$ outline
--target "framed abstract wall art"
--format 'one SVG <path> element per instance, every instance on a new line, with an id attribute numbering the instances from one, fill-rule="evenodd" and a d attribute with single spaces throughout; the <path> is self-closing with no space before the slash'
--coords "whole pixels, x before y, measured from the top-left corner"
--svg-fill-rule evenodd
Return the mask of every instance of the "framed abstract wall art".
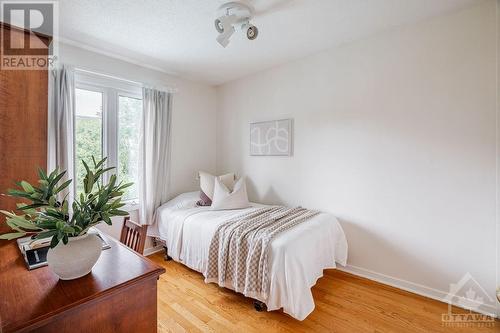
<path id="1" fill-rule="evenodd" d="M 281 119 L 283 120 L 278 120 L 259 122 L 250 123 L 250 156 L 292 156 L 292 119 Z"/>

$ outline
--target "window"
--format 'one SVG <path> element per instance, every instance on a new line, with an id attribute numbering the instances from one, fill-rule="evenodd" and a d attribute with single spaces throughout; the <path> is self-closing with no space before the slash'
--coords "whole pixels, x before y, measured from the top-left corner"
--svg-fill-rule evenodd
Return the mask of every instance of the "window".
<path id="1" fill-rule="evenodd" d="M 83 191 L 83 178 L 85 174 L 85 169 L 80 160 L 91 161 L 92 155 L 97 158 L 108 157 L 107 166 L 116 166 L 116 172 L 119 181 L 128 182 L 133 182 L 134 186 L 129 187 L 124 195 L 124 199 L 135 203 L 139 196 L 138 188 L 140 124 L 142 116 L 142 90 L 138 85 L 97 75 L 82 72 L 78 72 L 75 78 L 76 83 L 75 100 L 75 171 L 76 175 L 75 192 L 78 197 Z"/>

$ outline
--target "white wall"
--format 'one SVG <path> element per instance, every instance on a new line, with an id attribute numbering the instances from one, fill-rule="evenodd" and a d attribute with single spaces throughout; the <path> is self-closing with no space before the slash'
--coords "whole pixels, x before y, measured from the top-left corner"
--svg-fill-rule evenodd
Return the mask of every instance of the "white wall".
<path id="1" fill-rule="evenodd" d="M 61 62 L 73 65 L 78 68 L 89 70 L 126 79 L 138 81 L 151 85 L 176 87 L 178 91 L 174 94 L 172 124 L 172 156 L 171 189 L 172 195 L 195 190 L 199 187 L 195 178 L 197 170 L 204 170 L 215 172 L 216 162 L 215 158 L 216 134 L 216 92 L 214 88 L 205 84 L 201 84 L 181 79 L 156 71 L 70 45 L 61 43 L 59 52 Z M 115 217 L 113 227 L 104 226 L 101 228 L 118 238 L 121 228 L 121 219 Z M 147 247 L 152 245 L 148 240 Z"/>
<path id="2" fill-rule="evenodd" d="M 251 199 L 267 203 L 281 203 L 321 209 L 337 215 L 349 241 L 349 263 L 351 270 L 436 297 L 448 292 L 449 284 L 457 282 L 468 271 L 494 296 L 496 261 L 495 249 L 496 91 L 496 2 L 491 0 L 470 8 L 413 25 L 398 28 L 220 86 L 217 90 L 217 173 L 233 171 L 247 176 Z M 295 129 L 294 157 L 249 157 L 249 122 L 279 118 L 294 117 Z"/>

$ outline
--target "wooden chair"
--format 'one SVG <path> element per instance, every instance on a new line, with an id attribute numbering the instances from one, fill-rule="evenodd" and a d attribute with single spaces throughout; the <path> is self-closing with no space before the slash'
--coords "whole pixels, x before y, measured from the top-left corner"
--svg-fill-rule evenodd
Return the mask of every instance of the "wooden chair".
<path id="1" fill-rule="evenodd" d="M 143 255 L 145 244 L 147 229 L 146 225 L 142 226 L 130 220 L 129 216 L 125 217 L 121 233 L 120 242 L 121 242 L 133 250 Z"/>

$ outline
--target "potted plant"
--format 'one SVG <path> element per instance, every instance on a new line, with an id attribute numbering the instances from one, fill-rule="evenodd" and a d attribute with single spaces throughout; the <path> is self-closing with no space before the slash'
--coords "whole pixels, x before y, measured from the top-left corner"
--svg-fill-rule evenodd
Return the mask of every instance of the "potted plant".
<path id="1" fill-rule="evenodd" d="M 17 182 L 19 189 L 8 191 L 8 195 L 30 201 L 30 204 L 22 203 L 17 204 L 18 213 L 5 211 L 0 212 L 7 216 L 6 223 L 15 232 L 0 235 L 0 239 L 9 240 L 29 235 L 36 239 L 51 238 L 50 247 L 47 257 L 48 267 L 63 280 L 76 279 L 89 273 L 101 254 L 101 239 L 94 233 L 89 233 L 89 228 L 103 222 L 112 225 L 111 217 L 129 215 L 126 211 L 120 210 L 124 205 L 121 200 L 124 189 L 132 185 L 132 183 L 117 183 L 117 178 L 115 174 L 111 175 L 107 184 L 102 184 L 102 176 L 114 167 L 104 168 L 106 157 L 98 162 L 92 156 L 92 168 L 84 160 L 82 162 L 86 170 L 86 174 L 83 180 L 84 190 L 70 205 L 67 194 L 61 199 L 65 189 L 71 184 L 72 180 L 62 181 L 66 171 L 60 172 L 56 169 L 48 175 L 42 170 L 38 169 L 39 185 L 35 186 L 25 181 Z"/>

